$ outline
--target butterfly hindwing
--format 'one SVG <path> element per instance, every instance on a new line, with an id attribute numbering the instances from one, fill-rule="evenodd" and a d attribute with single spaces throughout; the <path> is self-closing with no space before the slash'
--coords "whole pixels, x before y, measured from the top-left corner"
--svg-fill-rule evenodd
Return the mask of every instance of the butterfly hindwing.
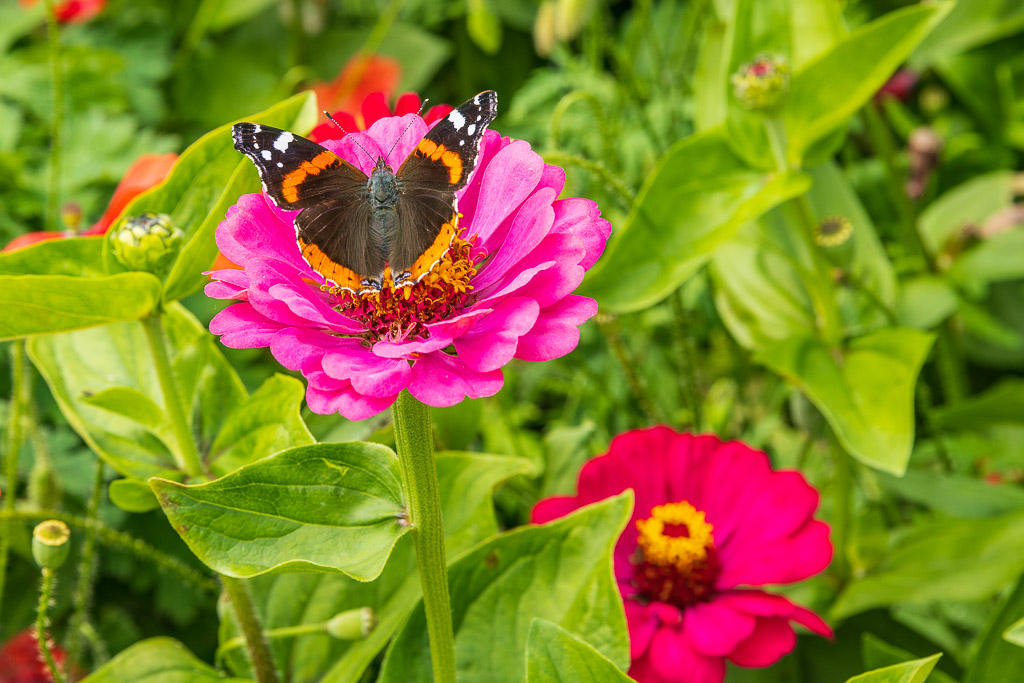
<path id="1" fill-rule="evenodd" d="M 484 132 L 497 113 L 497 94 L 493 91 L 485 91 L 468 100 L 436 124 L 417 145 L 397 172 L 400 196 L 397 208 L 396 232 L 388 257 L 396 282 L 407 272 L 406 282 L 415 282 L 444 255 L 455 233 L 457 221 L 456 191 L 466 186 L 479 157 L 479 148 Z"/>

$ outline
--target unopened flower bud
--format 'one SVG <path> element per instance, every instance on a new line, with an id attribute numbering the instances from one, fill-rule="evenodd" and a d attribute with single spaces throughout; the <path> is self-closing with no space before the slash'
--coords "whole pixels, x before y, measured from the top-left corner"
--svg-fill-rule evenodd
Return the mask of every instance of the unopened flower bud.
<path id="1" fill-rule="evenodd" d="M 327 622 L 325 629 L 332 637 L 343 640 L 358 640 L 366 637 L 373 631 L 377 624 L 377 616 L 370 606 L 341 612 Z"/>
<path id="2" fill-rule="evenodd" d="M 542 3 L 538 9 L 533 32 L 535 49 L 538 54 L 543 57 L 550 55 L 557 41 L 556 34 L 556 9 L 553 2 L 548 1 Z"/>
<path id="3" fill-rule="evenodd" d="M 767 112 L 775 109 L 782 103 L 789 86 L 790 69 L 788 63 L 784 58 L 767 55 L 759 55 L 750 62 L 742 66 L 731 78 L 736 98 L 748 109 Z"/>
<path id="4" fill-rule="evenodd" d="M 63 205 L 61 209 L 61 219 L 66 229 L 73 233 L 78 231 L 82 221 L 82 210 L 80 205 L 74 202 L 68 202 Z"/>
<path id="5" fill-rule="evenodd" d="M 824 219 L 815 227 L 813 236 L 815 241 L 819 246 L 832 247 L 839 246 L 848 240 L 853 231 L 853 226 L 850 220 L 843 216 L 831 216 Z"/>
<path id="6" fill-rule="evenodd" d="M 69 540 L 70 534 L 68 526 L 60 520 L 47 520 L 37 525 L 33 531 L 32 552 L 36 562 L 41 568 L 54 570 L 60 567 L 67 558 L 70 548 Z"/>
<path id="7" fill-rule="evenodd" d="M 127 217 L 121 220 L 112 233 L 113 248 L 118 261 L 131 270 L 159 273 L 168 267 L 177 255 L 180 248 L 182 237 L 181 231 L 174 227 L 169 216 L 148 212 L 137 216 Z"/>

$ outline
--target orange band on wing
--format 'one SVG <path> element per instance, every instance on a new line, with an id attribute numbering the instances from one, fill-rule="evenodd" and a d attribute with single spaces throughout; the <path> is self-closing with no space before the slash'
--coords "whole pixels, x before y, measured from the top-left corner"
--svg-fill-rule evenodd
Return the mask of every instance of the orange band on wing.
<path id="1" fill-rule="evenodd" d="M 317 175 L 324 170 L 339 163 L 338 156 L 326 150 L 316 155 L 312 160 L 303 161 L 301 165 L 292 171 L 284 175 L 282 182 L 282 194 L 287 202 L 293 203 L 299 200 L 299 185 L 310 175 Z"/>
<path id="2" fill-rule="evenodd" d="M 450 150 L 444 145 L 436 143 L 425 138 L 417 145 L 416 152 L 432 161 L 439 161 L 445 165 L 449 171 L 449 183 L 456 186 L 462 177 L 463 168 L 461 156 L 457 152 Z"/>
<path id="3" fill-rule="evenodd" d="M 299 239 L 298 243 L 303 257 L 312 268 L 330 282 L 334 283 L 337 287 L 357 293 L 367 289 L 362 283 L 360 276 L 350 269 L 332 260 L 316 245 Z"/>
<path id="4" fill-rule="evenodd" d="M 434 241 L 414 263 L 409 269 L 410 277 L 407 283 L 412 284 L 421 279 L 442 259 L 449 249 L 456 232 L 457 224 L 457 214 L 453 214 L 449 221 L 442 225 L 440 231 Z"/>

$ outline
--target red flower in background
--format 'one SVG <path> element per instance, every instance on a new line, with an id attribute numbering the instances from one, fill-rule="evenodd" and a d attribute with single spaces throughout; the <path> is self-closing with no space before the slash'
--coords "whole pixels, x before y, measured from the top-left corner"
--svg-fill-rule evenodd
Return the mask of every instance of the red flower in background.
<path id="1" fill-rule="evenodd" d="M 51 683 L 52 679 L 46 665 L 40 657 L 34 628 L 29 627 L 14 636 L 0 648 L 0 683 Z M 51 651 L 58 669 L 63 669 L 67 654 L 58 646 L 53 646 Z"/>
<path id="2" fill-rule="evenodd" d="M 377 55 L 364 56 L 356 55 L 348 61 L 334 81 L 316 83 L 311 86 L 317 96 L 320 109 L 333 112 L 340 111 L 358 115 L 363 102 L 371 93 L 382 92 L 386 98 L 390 98 L 396 92 L 401 79 L 401 65 L 394 59 Z M 367 123 L 357 129 L 362 130 L 371 125 Z"/>
<path id="3" fill-rule="evenodd" d="M 565 515 L 576 509 L 632 488 L 636 501 L 632 518 L 614 550 L 614 572 L 624 602 L 631 643 L 631 676 L 642 683 L 720 683 L 726 674 L 726 660 L 744 667 L 768 667 L 794 648 L 796 640 L 791 621 L 829 638 L 833 632 L 817 615 L 779 595 L 751 587 L 796 582 L 820 572 L 830 563 L 833 551 L 827 525 L 813 517 L 818 503 L 818 492 L 796 471 L 772 471 L 767 456 L 738 442 L 724 443 L 714 436 L 681 435 L 664 426 L 624 433 L 611 441 L 608 453 L 586 463 L 579 476 L 577 497 L 552 497 L 536 504 L 531 520 L 539 524 Z"/>
<path id="4" fill-rule="evenodd" d="M 82 235 L 97 235 L 104 234 L 130 201 L 138 195 L 163 181 L 167 176 L 178 158 L 178 154 L 168 153 L 166 154 L 148 154 L 140 156 L 127 170 L 118 185 L 102 217 L 88 229 L 78 233 L 59 231 L 43 231 L 27 233 L 16 237 L 1 250 L 6 252 L 43 241 Z"/>
<path id="5" fill-rule="evenodd" d="M 373 92 L 366 96 L 361 103 L 358 116 L 345 111 L 332 112 L 332 116 L 347 132 L 364 131 L 381 119 L 396 116 L 419 113 L 422 101 L 416 93 L 405 93 L 398 98 L 393 111 L 388 105 L 385 92 Z M 312 140 L 321 143 L 326 140 L 342 139 L 345 134 L 333 123 L 327 121 L 313 129 L 308 137 Z M 432 107 L 422 115 L 423 120 L 429 125 L 449 114 L 454 108 L 449 104 L 440 104 Z"/>
<path id="6" fill-rule="evenodd" d="M 60 23 L 70 24 L 87 22 L 100 13 L 106 7 L 106 0 L 66 0 L 57 4 L 55 11 L 57 19 Z M 39 0 L 19 0 L 20 7 L 25 8 L 33 5 Z"/>
<path id="7" fill-rule="evenodd" d="M 907 101 L 917 83 L 919 77 L 918 73 L 911 69 L 907 68 L 901 68 L 894 73 L 889 79 L 876 93 L 874 97 L 876 102 L 880 102 L 887 98 L 894 98 L 900 101 Z"/>

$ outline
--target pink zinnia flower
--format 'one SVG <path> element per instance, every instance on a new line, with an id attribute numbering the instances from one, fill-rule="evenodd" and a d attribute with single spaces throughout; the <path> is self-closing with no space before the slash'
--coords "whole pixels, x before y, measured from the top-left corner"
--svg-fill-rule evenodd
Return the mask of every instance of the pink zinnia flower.
<path id="1" fill-rule="evenodd" d="M 718 683 L 725 677 L 726 659 L 739 666 L 764 668 L 794 649 L 796 636 L 789 622 L 794 621 L 821 635 L 831 637 L 832 631 L 818 616 L 784 597 L 748 587 L 796 582 L 824 570 L 832 556 L 828 525 L 813 518 L 819 496 L 798 471 L 772 471 L 767 456 L 739 442 L 724 443 L 714 436 L 681 435 L 664 426 L 622 434 L 611 441 L 608 453 L 589 461 L 580 472 L 577 497 L 554 497 L 539 502 L 532 512 L 533 522 L 542 523 L 566 515 L 573 510 L 632 488 L 636 502 L 632 518 L 613 552 L 615 575 L 624 601 L 631 642 L 631 676 L 642 682 Z"/>
<path id="2" fill-rule="evenodd" d="M 422 102 L 418 94 L 410 92 L 402 94 L 397 100 L 393 112 L 388 103 L 388 96 L 384 91 L 370 93 L 362 99 L 358 109 L 339 109 L 332 114 L 337 122 L 348 132 L 364 131 L 382 118 L 419 113 Z M 322 144 L 326 140 L 339 139 L 345 136 L 338 126 L 328 121 L 317 126 L 310 132 L 309 139 Z M 454 109 L 450 104 L 438 104 L 427 110 L 422 117 L 427 124 L 431 124 L 449 114 Z"/>
<path id="3" fill-rule="evenodd" d="M 241 300 L 218 314 L 209 326 L 229 348 L 269 347 L 278 361 L 308 378 L 307 400 L 312 411 L 324 414 L 337 412 L 351 419 L 367 418 L 389 407 L 403 388 L 425 404 L 448 407 L 467 397 L 493 396 L 503 385 L 502 367 L 513 358 L 541 361 L 569 353 L 579 342 L 579 326 L 597 312 L 595 301 L 572 293 L 603 251 L 610 229 L 594 202 L 584 199 L 557 199 L 566 180 L 563 169 L 545 164 L 526 141 L 508 139 L 489 129 L 481 142 L 480 159 L 468 185 L 458 193 L 459 231 L 446 256 L 416 285 L 360 295 L 323 290 L 324 279 L 303 260 L 296 242 L 293 212 L 278 209 L 265 194 L 243 195 L 217 229 L 217 242 L 224 255 L 243 269 L 214 271 L 206 292 L 211 297 Z M 321 144 L 366 172 L 396 144 L 389 158 L 398 167 L 429 129 L 427 123 L 415 114 L 380 119 L 367 130 Z"/>

